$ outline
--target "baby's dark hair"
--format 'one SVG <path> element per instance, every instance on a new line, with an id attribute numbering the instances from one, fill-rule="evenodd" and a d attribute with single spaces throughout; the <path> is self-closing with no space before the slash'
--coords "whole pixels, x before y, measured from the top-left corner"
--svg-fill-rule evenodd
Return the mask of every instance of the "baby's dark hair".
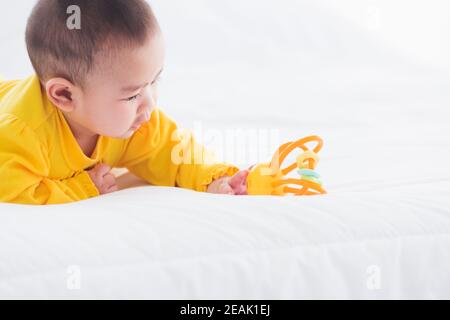
<path id="1" fill-rule="evenodd" d="M 121 49 L 128 47 L 132 48 L 142 46 L 148 38 L 159 31 L 159 26 L 150 6 L 145 0 L 38 0 L 28 20 L 26 31 L 26 46 L 33 67 L 41 82 L 41 83 L 53 77 L 62 77 L 79 86 L 83 86 L 87 75 L 94 69 L 98 57 L 102 54 L 108 56 Z M 68 22 L 71 10 L 75 4 L 79 8 L 80 16 L 80 27 L 69 28 Z"/>

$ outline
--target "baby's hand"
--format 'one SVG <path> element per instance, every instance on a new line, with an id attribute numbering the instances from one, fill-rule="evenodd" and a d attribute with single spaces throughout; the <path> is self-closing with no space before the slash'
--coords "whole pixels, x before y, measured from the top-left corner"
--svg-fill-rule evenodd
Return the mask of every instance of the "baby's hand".
<path id="1" fill-rule="evenodd" d="M 110 173 L 111 168 L 105 164 L 101 163 L 96 165 L 93 169 L 87 171 L 91 179 L 99 191 L 100 194 L 105 194 L 119 190 L 116 184 L 115 177 L 112 173 Z"/>
<path id="2" fill-rule="evenodd" d="M 249 171 L 247 170 L 241 170 L 234 175 L 230 177 L 231 176 L 225 176 L 218 179 L 212 182 L 207 188 L 207 192 L 212 193 L 226 194 L 235 195 L 247 195 L 246 181 Z"/>

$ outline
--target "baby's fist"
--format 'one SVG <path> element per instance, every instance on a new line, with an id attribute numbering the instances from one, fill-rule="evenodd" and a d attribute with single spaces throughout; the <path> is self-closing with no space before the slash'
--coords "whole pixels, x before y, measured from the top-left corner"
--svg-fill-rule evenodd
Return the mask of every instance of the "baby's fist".
<path id="1" fill-rule="evenodd" d="M 115 177 L 112 173 L 110 173 L 111 168 L 105 164 L 101 163 L 96 165 L 93 169 L 87 171 L 91 179 L 97 188 L 100 194 L 104 194 L 119 190 L 116 184 Z"/>
<path id="2" fill-rule="evenodd" d="M 226 194 L 235 195 L 247 195 L 246 181 L 249 171 L 247 170 L 241 170 L 234 175 L 230 177 L 231 176 L 225 176 L 215 180 L 207 187 L 207 192 L 212 193 Z"/>

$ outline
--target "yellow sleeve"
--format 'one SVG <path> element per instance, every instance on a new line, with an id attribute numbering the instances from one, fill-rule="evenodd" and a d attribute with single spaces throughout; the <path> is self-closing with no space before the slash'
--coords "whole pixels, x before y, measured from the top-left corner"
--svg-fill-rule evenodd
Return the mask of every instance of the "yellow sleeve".
<path id="1" fill-rule="evenodd" d="M 10 89 L 14 87 L 14 85 L 19 81 L 15 80 L 3 81 L 2 80 L 0 75 L 0 99 L 1 99 L 7 94 Z"/>
<path id="2" fill-rule="evenodd" d="M 175 186 L 204 192 L 213 180 L 226 175 L 230 176 L 240 170 L 236 167 L 228 164 L 214 162 L 214 155 L 203 146 L 196 143 L 192 134 L 180 132 L 175 122 L 159 109 L 155 109 L 152 113 L 150 120 L 139 129 L 127 142 L 125 151 L 118 165 L 120 167 L 126 167 L 131 172 L 153 185 L 166 186 Z"/>
<path id="3" fill-rule="evenodd" d="M 0 202 L 5 202 L 23 204 L 32 204 L 36 205 L 45 204 L 55 204 L 71 202 L 99 195 L 98 191 L 88 174 L 84 171 L 72 177 L 62 180 L 58 180 L 47 178 L 50 165 L 46 150 L 32 129 L 27 126 L 24 122 L 9 114 L 0 114 Z"/>

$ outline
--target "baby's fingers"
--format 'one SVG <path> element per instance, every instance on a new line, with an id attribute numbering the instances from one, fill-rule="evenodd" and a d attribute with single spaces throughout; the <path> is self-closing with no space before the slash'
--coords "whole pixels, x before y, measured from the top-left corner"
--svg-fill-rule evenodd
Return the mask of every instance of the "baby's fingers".
<path id="1" fill-rule="evenodd" d="M 233 195 L 235 194 L 234 190 L 228 183 L 224 183 L 221 188 L 221 192 L 220 193 L 224 194 Z"/>
<path id="2" fill-rule="evenodd" d="M 218 185 L 216 190 L 215 193 L 224 194 L 234 195 L 234 191 L 232 187 L 229 185 L 228 180 L 223 180 L 222 183 L 221 183 Z"/>
<path id="3" fill-rule="evenodd" d="M 235 175 L 230 178 L 229 184 L 233 187 L 235 187 L 242 184 L 246 179 L 249 173 L 249 171 L 247 170 L 242 170 L 238 172 Z"/>
<path id="4" fill-rule="evenodd" d="M 249 173 L 249 171 L 247 170 L 242 170 L 237 173 L 229 180 L 229 184 L 233 190 L 235 194 L 239 195 L 243 195 L 247 194 L 246 185 L 246 180 Z"/>
<path id="5" fill-rule="evenodd" d="M 212 182 L 209 187 L 207 191 L 211 193 L 224 194 L 234 194 L 233 188 L 228 184 L 229 177 L 224 177 L 219 179 Z"/>
<path id="6" fill-rule="evenodd" d="M 106 193 L 109 193 L 114 192 L 119 190 L 117 185 L 113 184 L 115 185 L 110 186 L 106 191 Z"/>
<path id="7" fill-rule="evenodd" d="M 116 191 L 117 186 L 116 185 L 115 177 L 113 174 L 109 173 L 107 173 L 103 178 L 102 188 L 105 194 L 113 191 Z"/>
<path id="8" fill-rule="evenodd" d="M 111 169 L 112 168 L 108 165 L 103 163 L 100 163 L 94 168 L 96 171 L 97 176 L 100 178 L 105 176 Z"/>

